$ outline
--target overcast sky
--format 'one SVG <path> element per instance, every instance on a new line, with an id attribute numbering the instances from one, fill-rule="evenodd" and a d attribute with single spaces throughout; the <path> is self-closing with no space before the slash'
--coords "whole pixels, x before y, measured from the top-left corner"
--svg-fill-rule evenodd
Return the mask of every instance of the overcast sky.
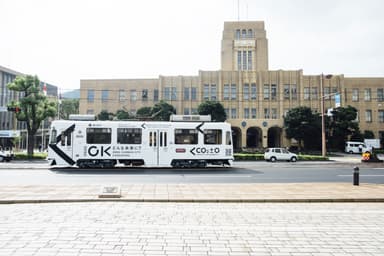
<path id="1" fill-rule="evenodd" d="M 156 78 L 160 75 L 197 75 L 199 70 L 220 70 L 220 49 L 224 21 L 236 21 L 240 12 L 240 20 L 261 20 L 265 22 L 269 47 L 269 70 L 287 70 L 303 69 L 304 74 L 334 73 L 352 77 L 384 77 L 384 1 L 380 0 L 206 0 L 64 0 L 0 0 L 0 65 L 27 74 L 37 74 L 40 79 L 65 89 L 80 88 L 80 79 L 105 78 Z M 238 12 L 238 1 L 241 7 Z"/>

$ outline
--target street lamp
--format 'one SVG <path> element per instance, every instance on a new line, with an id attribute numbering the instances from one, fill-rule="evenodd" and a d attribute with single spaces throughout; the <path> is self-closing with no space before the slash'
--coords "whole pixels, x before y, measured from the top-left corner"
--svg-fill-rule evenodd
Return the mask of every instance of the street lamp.
<path id="1" fill-rule="evenodd" d="M 326 155 L 326 136 L 325 129 L 324 104 L 325 106 L 324 98 L 330 95 L 324 95 L 324 75 L 322 73 L 321 75 L 320 85 L 321 95 L 321 118 L 322 124 L 321 122 L 322 130 L 322 156 L 325 157 Z M 333 75 L 329 74 L 325 76 L 326 79 L 331 79 Z"/>

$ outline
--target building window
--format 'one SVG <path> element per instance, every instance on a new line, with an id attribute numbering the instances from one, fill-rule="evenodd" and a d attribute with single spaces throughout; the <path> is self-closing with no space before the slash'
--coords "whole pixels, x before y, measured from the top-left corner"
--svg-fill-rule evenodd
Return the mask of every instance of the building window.
<path id="1" fill-rule="evenodd" d="M 197 88 L 195 87 L 191 87 L 191 100 L 195 101 L 196 99 L 197 101 Z"/>
<path id="2" fill-rule="evenodd" d="M 381 102 L 384 101 L 384 89 L 382 88 L 378 88 L 377 91 L 377 101 Z"/>
<path id="3" fill-rule="evenodd" d="M 366 88 L 364 91 L 364 100 L 367 101 L 371 101 L 371 90 L 370 88 Z"/>
<path id="4" fill-rule="evenodd" d="M 192 115 L 196 115 L 199 114 L 197 108 L 191 108 L 191 113 Z"/>
<path id="5" fill-rule="evenodd" d="M 248 85 L 247 83 L 243 85 L 243 100 L 249 100 L 249 83 Z"/>
<path id="6" fill-rule="evenodd" d="M 250 115 L 249 108 L 244 108 L 244 117 L 245 119 L 249 119 L 249 113 Z"/>
<path id="7" fill-rule="evenodd" d="M 257 98 L 257 88 L 256 83 L 252 83 L 251 86 L 251 98 L 252 100 L 256 100 Z"/>
<path id="8" fill-rule="evenodd" d="M 248 70 L 252 70 L 252 51 L 248 51 L 248 61 L 247 59 L 248 63 L 248 68 L 247 66 Z"/>
<path id="9" fill-rule="evenodd" d="M 223 93 L 223 100 L 229 100 L 229 95 L 230 93 L 229 88 L 229 84 L 224 84 Z"/>
<path id="10" fill-rule="evenodd" d="M 246 38 L 247 37 L 247 33 L 246 29 L 242 29 L 242 33 L 241 36 L 242 38 Z"/>
<path id="11" fill-rule="evenodd" d="M 171 100 L 171 87 L 165 87 L 164 90 L 164 100 L 168 101 Z"/>
<path id="12" fill-rule="evenodd" d="M 156 103 L 159 99 L 159 90 L 158 89 L 154 89 L 154 93 L 153 97 L 154 95 L 153 99 Z"/>
<path id="13" fill-rule="evenodd" d="M 272 84 L 271 87 L 271 100 L 276 100 L 277 98 L 277 86 L 276 84 Z"/>
<path id="14" fill-rule="evenodd" d="M 136 90 L 130 90 L 130 100 L 131 102 L 135 102 L 137 99 L 137 94 Z"/>
<path id="15" fill-rule="evenodd" d="M 310 88 L 308 87 L 304 87 L 304 100 L 309 100 L 310 98 Z"/>
<path id="16" fill-rule="evenodd" d="M 189 100 L 190 98 L 190 88 L 186 87 L 185 87 L 183 91 L 184 91 L 184 97 L 183 95 L 184 100 Z"/>
<path id="17" fill-rule="evenodd" d="M 252 51 L 237 51 L 237 70 L 252 70 L 253 55 Z"/>
<path id="18" fill-rule="evenodd" d="M 204 84 L 203 95 L 203 99 L 205 100 L 209 100 L 209 86 L 208 84 Z"/>
<path id="19" fill-rule="evenodd" d="M 264 86 L 264 92 L 263 90 L 264 94 L 264 98 L 263 96 L 264 100 L 268 100 L 270 96 L 269 94 L 270 94 L 269 90 L 269 86 L 270 85 L 266 84 Z"/>
<path id="20" fill-rule="evenodd" d="M 242 67 L 242 70 L 247 70 L 247 60 L 246 62 L 247 58 L 247 51 L 243 51 Z"/>
<path id="21" fill-rule="evenodd" d="M 87 109 L 87 114 L 91 114 L 89 115 L 94 114 L 94 110 L 92 109 Z"/>
<path id="22" fill-rule="evenodd" d="M 119 92 L 119 100 L 120 102 L 125 101 L 126 97 L 126 93 L 124 89 L 120 89 Z"/>
<path id="23" fill-rule="evenodd" d="M 236 84 L 231 84 L 231 100 L 236 100 L 237 96 L 237 89 Z"/>
<path id="24" fill-rule="evenodd" d="M 171 94 L 172 92 L 171 96 L 171 100 L 177 100 L 177 92 L 176 87 L 171 87 Z"/>
<path id="25" fill-rule="evenodd" d="M 378 119 L 379 123 L 384 123 L 384 110 L 378 110 Z"/>
<path id="26" fill-rule="evenodd" d="M 87 98 L 88 102 L 94 102 L 94 97 L 95 93 L 93 89 L 88 89 L 87 94 Z"/>
<path id="27" fill-rule="evenodd" d="M 284 87 L 284 99 L 290 99 L 290 86 L 289 84 L 285 84 Z"/>
<path id="28" fill-rule="evenodd" d="M 184 108 L 184 115 L 189 115 L 190 113 L 189 108 Z"/>
<path id="29" fill-rule="evenodd" d="M 330 96 L 330 87 L 324 87 L 324 92 L 323 96 L 325 100 L 326 100 L 330 99 L 329 94 Z"/>
<path id="30" fill-rule="evenodd" d="M 148 99 L 148 89 L 143 89 L 142 92 L 142 101 L 147 101 Z"/>
<path id="31" fill-rule="evenodd" d="M 365 121 L 368 122 L 372 122 L 372 110 L 366 110 L 365 113 Z"/>
<path id="32" fill-rule="evenodd" d="M 270 112 L 269 108 L 264 108 L 264 117 L 265 119 L 269 119 L 270 117 Z"/>
<path id="33" fill-rule="evenodd" d="M 109 90 L 102 90 L 102 97 L 101 98 L 102 102 L 104 102 L 108 101 L 109 94 Z"/>
<path id="34" fill-rule="evenodd" d="M 236 39 L 240 39 L 241 33 L 240 29 L 236 29 L 236 33 L 235 37 Z"/>
<path id="35" fill-rule="evenodd" d="M 352 89 L 352 101 L 359 101 L 359 90 L 357 88 L 353 88 L 355 89 Z"/>
<path id="36" fill-rule="evenodd" d="M 231 111 L 231 118 L 233 119 L 237 119 L 237 109 L 236 108 L 232 108 Z"/>
<path id="37" fill-rule="evenodd" d="M 252 29 L 248 29 L 248 38 L 253 38 L 253 30 Z"/>
<path id="38" fill-rule="evenodd" d="M 312 94 L 311 92 L 311 99 L 314 100 L 318 99 L 318 88 L 316 87 L 312 87 L 311 90 Z"/>
<path id="39" fill-rule="evenodd" d="M 277 119 L 277 108 L 272 108 L 271 111 L 271 118 L 273 119 Z"/>
<path id="40" fill-rule="evenodd" d="M 211 92 L 209 93 L 211 93 L 210 97 L 211 95 L 211 100 L 214 101 L 218 100 L 217 99 L 217 89 L 216 84 L 211 84 Z"/>
<path id="41" fill-rule="evenodd" d="M 242 53 L 243 52 L 239 51 L 237 53 L 237 69 L 240 70 L 241 70 L 242 64 L 241 66 L 242 60 L 241 62 L 242 58 Z"/>
<path id="42" fill-rule="evenodd" d="M 252 119 L 256 119 L 257 117 L 257 109 L 255 108 L 251 108 L 251 117 Z"/>
<path id="43" fill-rule="evenodd" d="M 295 84 L 290 85 L 291 87 L 291 98 L 292 100 L 296 100 L 297 98 L 297 85 Z"/>

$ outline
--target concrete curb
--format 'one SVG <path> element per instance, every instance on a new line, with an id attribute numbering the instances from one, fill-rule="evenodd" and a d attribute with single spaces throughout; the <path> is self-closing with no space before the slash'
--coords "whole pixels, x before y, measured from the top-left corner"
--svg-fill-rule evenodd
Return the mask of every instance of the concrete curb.
<path id="1" fill-rule="evenodd" d="M 94 199 L 31 199 L 23 200 L 25 199 L 15 200 L 0 200 L 0 205 L 11 204 L 37 204 L 60 203 L 86 203 L 109 202 L 120 202 L 143 203 L 384 203 L 384 198 L 346 198 L 330 199 L 324 198 L 302 199 L 235 199 L 127 199 L 105 198 L 96 198 Z"/>

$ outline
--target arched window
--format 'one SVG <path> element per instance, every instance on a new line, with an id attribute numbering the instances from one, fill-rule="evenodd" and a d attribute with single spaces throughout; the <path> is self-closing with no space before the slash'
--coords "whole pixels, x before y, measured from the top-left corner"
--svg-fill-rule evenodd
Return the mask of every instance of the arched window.
<path id="1" fill-rule="evenodd" d="M 247 33 L 246 29 L 243 29 L 242 32 L 242 38 L 246 38 L 247 34 Z"/>
<path id="2" fill-rule="evenodd" d="M 252 29 L 248 29 L 248 38 L 253 38 L 253 30 Z"/>

